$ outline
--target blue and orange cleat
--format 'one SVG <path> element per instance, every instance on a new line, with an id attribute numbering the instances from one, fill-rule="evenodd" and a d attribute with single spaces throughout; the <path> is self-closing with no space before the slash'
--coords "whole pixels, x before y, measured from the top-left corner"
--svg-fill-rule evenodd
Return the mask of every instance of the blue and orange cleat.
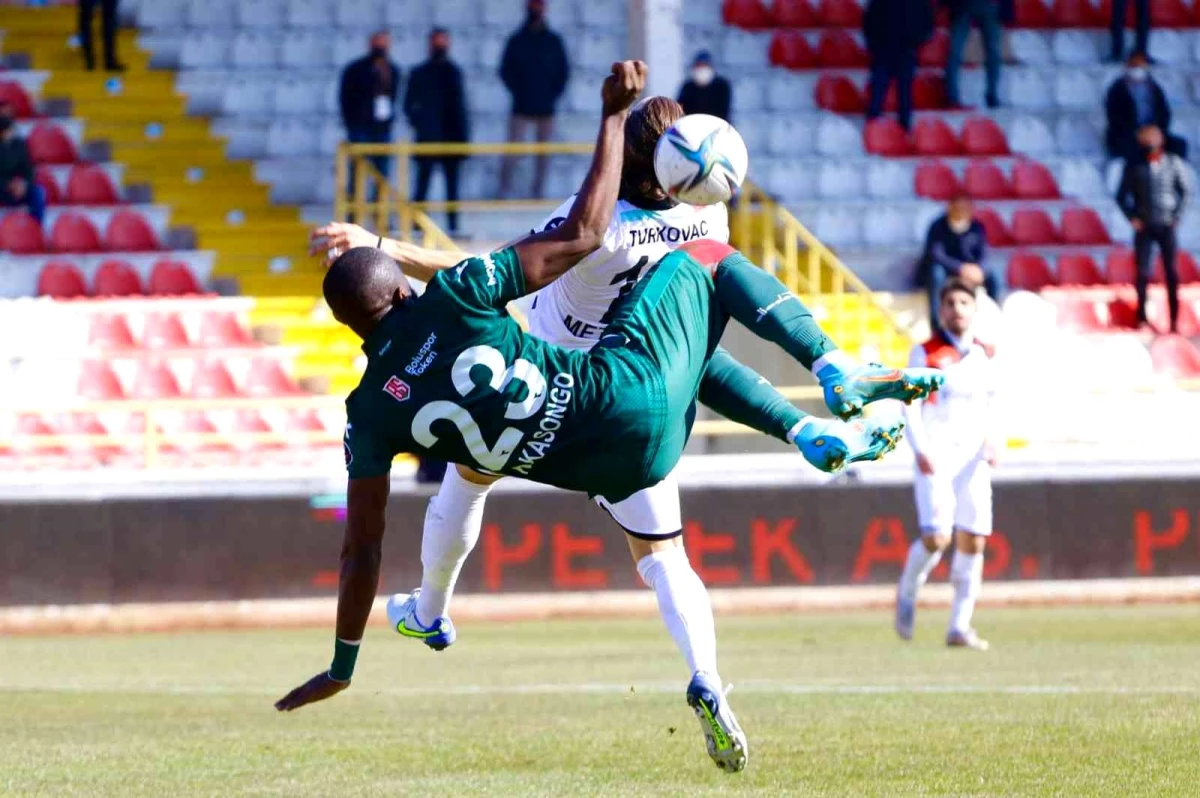
<path id="1" fill-rule="evenodd" d="M 421 625 L 416 615 L 417 600 L 420 594 L 419 588 L 410 594 L 396 594 L 390 597 L 387 603 L 387 614 L 390 626 L 400 635 L 419 640 L 434 651 L 442 651 L 454 643 L 456 639 L 456 631 L 449 617 L 443 616 L 436 619 L 427 627 Z"/>
<path id="2" fill-rule="evenodd" d="M 831 419 L 811 418 L 795 435 L 794 444 L 809 463 L 820 470 L 830 473 L 837 473 L 850 463 L 878 460 L 894 449 L 903 436 L 904 422 L 898 418 L 886 424 L 870 420 L 847 422 Z"/>
<path id="3" fill-rule="evenodd" d="M 907 403 L 924 398 L 941 387 L 944 381 L 944 374 L 940 370 L 927 368 L 892 369 L 873 363 L 860 366 L 846 373 L 833 365 L 825 365 L 816 375 L 824 392 L 824 398 L 827 406 L 834 415 L 844 420 L 858 417 L 866 404 L 885 399 L 895 399 Z"/>

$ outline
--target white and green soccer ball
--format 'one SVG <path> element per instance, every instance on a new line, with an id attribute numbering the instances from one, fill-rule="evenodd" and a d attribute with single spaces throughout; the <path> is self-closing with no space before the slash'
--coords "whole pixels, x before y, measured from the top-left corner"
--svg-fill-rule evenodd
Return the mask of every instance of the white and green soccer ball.
<path id="1" fill-rule="evenodd" d="M 665 132 L 656 145 L 654 160 L 655 173 L 660 184 L 674 200 L 688 204 L 702 206 L 728 201 L 734 197 L 744 181 L 748 165 L 748 154 L 743 139 L 733 126 L 718 117 L 704 114 L 691 114 L 681 118 Z"/>

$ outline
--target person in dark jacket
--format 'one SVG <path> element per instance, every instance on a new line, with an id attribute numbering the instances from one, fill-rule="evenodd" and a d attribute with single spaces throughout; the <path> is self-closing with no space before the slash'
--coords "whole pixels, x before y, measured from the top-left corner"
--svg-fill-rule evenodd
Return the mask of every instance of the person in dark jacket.
<path id="1" fill-rule="evenodd" d="M 412 128 L 415 142 L 466 142 L 468 138 L 468 122 L 461 69 L 449 59 L 450 37 L 446 29 L 436 28 L 431 32 L 429 58 L 410 72 L 404 103 L 405 114 Z M 460 155 L 420 156 L 415 158 L 416 173 L 415 202 L 426 201 L 434 167 L 440 165 L 445 180 L 447 201 L 454 202 L 458 200 L 459 165 L 464 158 Z M 447 215 L 449 231 L 456 234 L 458 228 L 458 211 L 450 210 Z"/>
<path id="2" fill-rule="evenodd" d="M 101 9 L 101 19 L 104 65 L 105 71 L 116 72 L 124 71 L 125 67 L 117 61 L 116 52 L 117 10 L 118 0 L 78 0 L 79 27 L 79 38 L 86 69 L 91 72 L 95 67 L 94 39 L 92 22 L 97 4 Z"/>
<path id="3" fill-rule="evenodd" d="M 513 98 L 508 133 L 508 141 L 524 141 L 532 129 L 537 142 L 548 142 L 553 136 L 553 119 L 557 102 L 565 90 L 569 76 L 569 67 L 562 38 L 546 25 L 544 0 L 528 0 L 526 21 L 508 40 L 503 52 L 500 75 Z M 543 197 L 548 161 L 547 156 L 537 156 L 533 195 Z M 500 182 L 500 196 L 509 196 L 515 159 L 509 155 L 502 162 Z"/>
<path id="4" fill-rule="evenodd" d="M 1111 45 L 1110 59 L 1115 63 L 1123 61 L 1125 50 L 1125 23 L 1128 7 L 1128 0 L 1113 0 L 1110 23 Z M 1150 31 L 1150 0 L 1134 0 L 1136 20 L 1135 46 L 1134 53 L 1148 56 L 1148 42 Z"/>
<path id="5" fill-rule="evenodd" d="M 871 58 L 868 119 L 874 119 L 882 114 L 888 90 L 893 79 L 897 85 L 898 119 L 906 131 L 912 127 L 912 87 L 917 64 L 917 50 L 933 35 L 934 19 L 929 0 L 871 0 L 865 12 L 863 26 L 866 43 Z"/>
<path id="6" fill-rule="evenodd" d="M 945 73 L 947 103 L 952 107 L 962 106 L 959 90 L 958 77 L 962 62 L 963 53 L 972 25 L 978 26 L 982 36 L 985 64 L 985 102 L 989 108 L 996 108 L 999 104 L 998 92 L 1002 59 L 1002 23 L 1011 21 L 1013 14 L 1013 0 L 943 0 L 951 15 L 949 53 Z"/>
<path id="7" fill-rule="evenodd" d="M 1125 75 L 1111 84 L 1106 96 L 1106 115 L 1107 119 L 1106 144 L 1110 157 L 1137 160 L 1141 154 L 1141 146 L 1138 140 L 1138 131 L 1149 124 L 1161 129 L 1165 139 L 1165 150 L 1187 158 L 1188 141 L 1170 133 L 1172 112 L 1164 91 L 1149 72 L 1147 56 L 1136 52 L 1127 61 Z"/>
<path id="8" fill-rule="evenodd" d="M 728 80 L 717 74 L 712 64 L 711 54 L 707 51 L 700 51 L 694 59 L 689 80 L 683 84 L 679 92 L 678 101 L 686 114 L 707 114 L 721 118 L 728 122 L 732 121 L 731 113 L 732 91 Z"/>
<path id="9" fill-rule="evenodd" d="M 918 282 L 926 286 L 929 298 L 931 330 L 939 330 L 938 309 L 942 287 L 950 278 L 956 278 L 974 287 L 983 286 L 990 297 L 997 302 L 1001 299 L 1004 289 L 1002 277 L 987 265 L 988 246 L 987 235 L 981 222 L 973 217 L 973 204 L 966 194 L 959 194 L 949 201 L 946 214 L 935 220 L 928 230 L 924 252 L 918 272 Z"/>
<path id="10" fill-rule="evenodd" d="M 1116 201 L 1135 230 L 1134 244 L 1137 269 L 1138 323 L 1147 327 L 1146 301 L 1148 286 L 1153 273 L 1152 251 L 1155 244 L 1159 247 L 1165 272 L 1171 333 L 1177 333 L 1179 312 L 1176 232 L 1193 192 L 1193 180 L 1190 168 L 1181 156 L 1165 151 L 1165 137 L 1159 128 L 1151 125 L 1142 128 L 1138 134 L 1141 150 L 1139 157 L 1126 162 Z"/>
<path id="11" fill-rule="evenodd" d="M 401 78 L 401 69 L 389 58 L 390 36 L 385 30 L 372 35 L 369 41 L 369 52 L 364 56 L 348 64 L 342 71 L 339 94 L 340 109 L 348 140 L 352 143 L 389 143 L 393 140 L 392 129 L 395 116 L 395 106 Z M 369 159 L 385 179 L 389 172 L 389 158 L 383 154 Z M 352 173 L 350 179 L 352 188 L 355 180 Z"/>
<path id="12" fill-rule="evenodd" d="M 9 102 L 0 100 L 0 206 L 9 207 L 25 206 L 29 212 L 39 223 L 43 222 L 46 200 L 45 191 L 35 181 L 34 166 L 24 139 L 18 133 L 15 124 L 15 110 Z"/>

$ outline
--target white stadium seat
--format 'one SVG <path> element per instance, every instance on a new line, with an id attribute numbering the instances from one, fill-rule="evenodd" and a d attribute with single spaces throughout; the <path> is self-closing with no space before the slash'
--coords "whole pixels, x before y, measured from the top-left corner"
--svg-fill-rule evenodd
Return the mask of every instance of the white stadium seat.
<path id="1" fill-rule="evenodd" d="M 320 154 L 326 156 L 332 156 L 336 153 L 337 147 L 345 138 L 345 134 L 341 122 L 333 119 L 326 119 L 322 124 L 319 133 L 317 147 Z"/>
<path id="2" fill-rule="evenodd" d="M 891 159 L 871 159 L 866 178 L 866 191 L 869 196 L 881 199 L 907 198 L 912 196 L 914 189 L 914 165 L 903 161 Z"/>
<path id="3" fill-rule="evenodd" d="M 277 33 L 285 24 L 286 20 L 288 0 L 240 0 L 237 4 L 237 23 L 240 27 L 268 29 Z"/>
<path id="4" fill-rule="evenodd" d="M 1086 199 L 1109 196 L 1105 183 L 1096 167 L 1090 161 L 1083 159 L 1073 159 L 1063 163 L 1058 170 L 1057 178 L 1060 189 L 1065 196 L 1078 197 Z"/>
<path id="5" fill-rule="evenodd" d="M 863 219 L 862 228 L 864 241 L 873 248 L 883 249 L 894 248 L 906 248 L 914 244 L 912 227 L 911 214 L 886 206 L 873 206 L 868 210 Z"/>
<path id="6" fill-rule="evenodd" d="M 1169 29 L 1156 29 L 1153 34 L 1153 56 L 1161 64 L 1167 66 L 1186 66 L 1191 58 L 1191 49 L 1189 41 L 1183 33 Z"/>
<path id="7" fill-rule="evenodd" d="M 187 34 L 184 38 L 180 54 L 180 64 L 185 69 L 193 69 L 209 67 L 224 66 L 229 58 L 230 42 L 228 36 L 208 31 L 195 31 Z"/>
<path id="8" fill-rule="evenodd" d="M 227 85 L 222 98 L 222 112 L 229 115 L 237 115 L 260 116 L 270 112 L 274 86 L 268 82 L 255 79 L 239 78 Z"/>
<path id="9" fill-rule="evenodd" d="M 287 6 L 286 15 L 286 25 L 291 28 L 322 28 L 327 29 L 333 26 L 335 8 L 325 0 L 290 0 Z"/>
<path id="10" fill-rule="evenodd" d="M 932 201 L 922 201 L 910 214 L 912 240 L 920 242 L 924 241 L 933 222 L 945 212 L 943 205 Z"/>
<path id="11" fill-rule="evenodd" d="M 738 85 L 732 94 L 732 111 L 735 121 L 744 120 L 749 116 L 757 115 L 761 113 L 764 106 L 764 90 L 765 82 L 757 80 L 748 80 Z"/>
<path id="12" fill-rule="evenodd" d="M 826 161 L 820 168 L 817 177 L 817 186 L 818 194 L 824 198 L 850 200 L 860 198 L 864 192 L 865 176 L 861 166 L 837 160 Z"/>
<path id="13" fill-rule="evenodd" d="M 819 239 L 831 247 L 851 248 L 861 243 L 861 221 L 860 214 L 849 210 L 842 209 L 822 208 L 813 219 L 812 231 Z"/>
<path id="14" fill-rule="evenodd" d="M 789 159 L 768 160 L 759 165 L 752 161 L 751 172 L 769 193 L 785 200 L 802 198 L 810 183 L 810 179 L 806 181 L 806 170 L 799 162 Z"/>
<path id="15" fill-rule="evenodd" d="M 189 0 L 186 17 L 188 26 L 194 28 L 228 28 L 234 24 L 236 4 L 235 0 Z"/>
<path id="16" fill-rule="evenodd" d="M 439 26 L 449 28 L 463 25 L 466 22 L 476 22 L 478 18 L 479 7 L 471 0 L 437 0 L 437 2 L 429 4 L 433 7 L 433 23 Z"/>
<path id="17" fill-rule="evenodd" d="M 187 6 L 187 0 L 156 0 L 155 2 L 139 4 L 136 13 L 136 18 L 139 26 L 154 29 L 176 29 L 181 28 L 186 24 Z"/>
<path id="18" fill-rule="evenodd" d="M 287 79 L 275 85 L 273 93 L 274 99 L 273 107 L 276 114 L 285 115 L 311 115 L 319 113 L 323 106 L 322 96 L 328 84 L 324 79 Z"/>
<path id="19" fill-rule="evenodd" d="M 1054 97 L 1052 85 L 1042 78 L 1038 70 L 1028 69 L 1009 69 L 1002 73 L 1001 99 L 1016 108 L 1034 110 L 1048 109 L 1054 105 Z"/>
<path id="20" fill-rule="evenodd" d="M 608 69 L 612 63 L 623 59 L 627 51 L 627 43 L 624 38 L 616 35 L 585 31 L 576 41 L 569 54 L 569 59 L 586 68 L 593 69 Z"/>
<path id="21" fill-rule="evenodd" d="M 1014 152 L 1036 156 L 1052 154 L 1057 151 L 1057 146 L 1052 132 L 1040 118 L 1034 116 L 1022 115 L 1013 120 L 1006 132 L 1010 146 Z"/>
<path id="22" fill-rule="evenodd" d="M 1016 29 L 1009 33 L 1008 40 L 1012 58 L 1019 64 L 1030 66 L 1045 66 L 1053 63 L 1053 57 L 1045 33 L 1041 31 L 1024 29 Z"/>
<path id="23" fill-rule="evenodd" d="M 416 27 L 427 31 L 432 23 L 433 15 L 432 3 L 422 0 L 387 0 L 383 6 L 384 12 L 383 21 L 387 27 L 410 26 Z"/>
<path id="24" fill-rule="evenodd" d="M 231 64 L 238 68 L 255 68 L 276 67 L 278 60 L 277 37 L 257 31 L 241 31 L 234 38 L 231 53 Z"/>
<path id="25" fill-rule="evenodd" d="M 1069 115 L 1060 117 L 1056 126 L 1056 137 L 1059 152 L 1066 155 L 1098 156 L 1103 154 L 1103 141 L 1099 130 L 1085 117 Z"/>
<path id="26" fill-rule="evenodd" d="M 334 22 L 338 27 L 363 29 L 377 27 L 386 19 L 385 14 L 385 7 L 392 4 L 384 0 L 338 0 L 333 7 Z"/>
<path id="27" fill-rule="evenodd" d="M 1095 40 L 1090 32 L 1077 30 L 1060 30 L 1054 34 L 1052 47 L 1055 61 L 1062 65 L 1084 66 L 1096 64 L 1100 62 Z"/>
<path id="28" fill-rule="evenodd" d="M 625 18 L 629 12 L 626 3 L 621 0 L 588 0 L 580 4 L 578 9 L 581 13 L 576 17 L 585 25 L 596 27 L 607 26 L 612 26 Z M 550 4 L 548 13 L 552 25 L 556 22 L 558 13 L 554 4 Z"/>
<path id="29" fill-rule="evenodd" d="M 814 152 L 816 148 L 816 128 L 807 118 L 783 116 L 776 114 L 770 117 L 767 136 L 767 151 L 777 156 L 796 156 Z"/>
<path id="30" fill-rule="evenodd" d="M 768 67 L 769 34 L 745 32 L 735 28 L 727 31 L 719 57 L 721 64 L 734 68 L 743 68 L 764 69 Z"/>
<path id="31" fill-rule="evenodd" d="M 498 76 L 494 74 L 477 76 L 473 84 L 466 87 L 471 112 L 494 112 L 510 111 L 512 103 L 511 96 Z M 583 86 L 580 81 L 572 80 L 566 90 L 568 103 L 578 95 L 587 94 L 586 102 L 580 97 L 580 102 L 590 109 L 597 105 L 595 86 Z"/>
<path id="32" fill-rule="evenodd" d="M 1095 111 L 1103 107 L 1103 97 L 1097 82 L 1084 72 L 1068 71 L 1058 71 L 1055 77 L 1054 86 L 1054 100 L 1059 107 L 1068 110 Z"/>
<path id="33" fill-rule="evenodd" d="M 766 109 L 774 111 L 791 111 L 815 109 L 814 93 L 818 77 L 814 74 L 797 73 L 782 69 L 773 69 L 768 74 L 765 90 L 764 100 Z"/>
<path id="34" fill-rule="evenodd" d="M 304 156 L 317 154 L 319 147 L 319 129 L 307 121 L 286 119 L 273 121 L 268 133 L 266 151 L 267 157 L 283 157 Z"/>
<path id="35" fill-rule="evenodd" d="M 857 155 L 862 154 L 862 134 L 856 126 L 846 119 L 839 116 L 826 115 L 821 120 L 818 126 L 816 139 L 817 151 L 823 155 Z"/>
<path id="36" fill-rule="evenodd" d="M 279 63 L 284 68 L 305 68 L 339 66 L 330 61 L 331 49 L 327 46 L 329 38 L 327 33 L 318 29 L 307 29 L 303 30 L 293 30 L 284 34 L 281 41 Z"/>
<path id="37" fill-rule="evenodd" d="M 343 66 L 351 61 L 366 55 L 368 50 L 368 36 L 361 30 L 339 29 L 331 36 L 326 36 L 325 48 L 330 52 L 331 62 L 335 65 Z"/>
<path id="38" fill-rule="evenodd" d="M 483 22 L 492 29 L 495 34 L 505 37 L 522 23 L 525 13 L 523 7 L 518 3 L 492 2 L 483 4 L 482 8 L 483 16 Z"/>

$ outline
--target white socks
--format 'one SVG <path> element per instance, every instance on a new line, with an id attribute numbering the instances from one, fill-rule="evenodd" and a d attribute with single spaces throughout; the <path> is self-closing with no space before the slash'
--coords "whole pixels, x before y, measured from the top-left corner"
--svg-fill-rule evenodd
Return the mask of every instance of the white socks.
<path id="1" fill-rule="evenodd" d="M 692 673 L 701 669 L 717 679 L 715 628 L 711 604 L 705 585 L 692 568 L 682 546 L 648 554 L 637 563 L 638 571 L 644 581 L 656 594 L 660 612 L 670 634 L 686 660 Z"/>
<path id="2" fill-rule="evenodd" d="M 951 568 L 950 580 L 954 591 L 953 601 L 950 618 L 949 631 L 963 633 L 970 629 L 972 617 L 977 597 L 981 587 L 984 558 L 983 554 L 965 554 L 956 551 Z"/>
<path id="3" fill-rule="evenodd" d="M 939 562 L 943 553 L 939 550 L 929 552 L 925 547 L 921 539 L 917 539 L 910 547 L 907 557 L 905 566 L 899 582 L 898 594 L 901 599 L 907 601 L 915 601 L 920 587 L 925 584 L 929 575 Z"/>
<path id="4" fill-rule="evenodd" d="M 430 500 L 424 522 L 421 553 L 423 568 L 421 592 L 417 602 L 416 615 L 419 623 L 426 626 L 446 614 L 456 581 L 465 560 L 476 544 L 480 535 L 485 500 L 491 486 L 474 484 L 464 479 L 452 464 L 447 470 L 438 493 Z"/>

